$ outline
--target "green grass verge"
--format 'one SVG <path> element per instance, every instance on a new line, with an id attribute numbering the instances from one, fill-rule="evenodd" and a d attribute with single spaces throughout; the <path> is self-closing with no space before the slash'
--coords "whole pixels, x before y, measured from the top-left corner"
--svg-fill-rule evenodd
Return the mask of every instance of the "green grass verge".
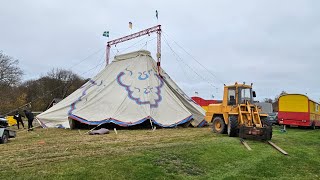
<path id="1" fill-rule="evenodd" d="M 238 138 L 230 138 L 225 135 L 216 135 L 207 128 L 179 128 L 177 129 L 137 130 L 118 130 L 118 135 L 113 132 L 107 135 L 98 135 L 94 136 L 84 135 L 85 130 L 37 129 L 32 132 L 21 130 L 17 132 L 17 137 L 7 144 L 0 145 L 1 151 L 1 164 L 0 179 L 320 179 L 320 130 L 288 129 L 287 133 L 281 133 L 278 128 L 274 128 L 274 136 L 271 140 L 290 154 L 286 157 L 265 143 L 247 140 L 247 142 L 253 150 L 249 151 L 241 144 Z"/>

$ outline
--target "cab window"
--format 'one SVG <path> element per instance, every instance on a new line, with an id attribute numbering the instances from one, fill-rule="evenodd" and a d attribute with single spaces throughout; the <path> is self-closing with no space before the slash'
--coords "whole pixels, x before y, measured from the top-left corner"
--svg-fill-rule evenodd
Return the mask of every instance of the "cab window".
<path id="1" fill-rule="evenodd" d="M 235 98 L 236 94 L 236 90 L 234 89 L 228 89 L 228 105 L 236 105 L 236 96 Z"/>
<path id="2" fill-rule="evenodd" d="M 248 101 L 252 103 L 251 93 L 251 89 L 247 88 L 248 89 L 241 89 L 240 92 L 241 90 L 240 97 L 240 102 L 242 103 L 246 103 L 244 102 Z"/>

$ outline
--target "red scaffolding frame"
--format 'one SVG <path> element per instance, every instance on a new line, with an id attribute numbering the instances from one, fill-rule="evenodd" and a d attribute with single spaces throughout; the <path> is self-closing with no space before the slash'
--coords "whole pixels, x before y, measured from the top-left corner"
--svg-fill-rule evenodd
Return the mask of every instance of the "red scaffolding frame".
<path id="1" fill-rule="evenodd" d="M 116 39 L 112 40 L 107 42 L 106 51 L 106 62 L 107 66 L 109 64 L 110 50 L 112 45 L 114 45 L 140 37 L 145 35 L 149 35 L 152 33 L 156 32 L 157 34 L 157 61 L 158 73 L 160 73 L 161 52 L 161 25 L 157 25 L 157 26 L 152 27 L 126 36 Z"/>

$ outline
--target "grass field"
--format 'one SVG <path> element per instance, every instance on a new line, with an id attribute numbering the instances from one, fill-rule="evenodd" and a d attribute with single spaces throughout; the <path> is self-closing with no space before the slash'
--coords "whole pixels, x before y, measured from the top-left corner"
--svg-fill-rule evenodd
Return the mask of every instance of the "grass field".
<path id="1" fill-rule="evenodd" d="M 274 137 L 272 141 L 288 152 L 290 156 L 284 156 L 264 142 L 247 141 L 253 150 L 249 151 L 241 144 L 238 138 L 230 138 L 225 135 L 216 135 L 207 128 L 179 128 L 177 129 L 137 130 L 118 130 L 118 135 L 113 132 L 107 135 L 98 135 L 94 136 L 84 135 L 87 130 L 43 129 L 36 129 L 32 132 L 21 130 L 17 132 L 17 137 L 7 144 L 1 145 L 1 164 L 0 179 L 320 179 L 320 130 L 288 129 L 287 133 L 281 133 L 278 128 L 274 128 Z"/>

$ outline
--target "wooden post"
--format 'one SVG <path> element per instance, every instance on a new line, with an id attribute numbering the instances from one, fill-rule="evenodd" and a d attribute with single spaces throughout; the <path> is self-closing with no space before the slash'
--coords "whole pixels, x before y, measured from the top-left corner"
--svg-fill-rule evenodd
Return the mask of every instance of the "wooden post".
<path id="1" fill-rule="evenodd" d="M 247 149 L 251 151 L 252 150 L 248 144 L 242 139 L 240 139 L 240 141 Z"/>
<path id="2" fill-rule="evenodd" d="M 282 149 L 272 142 L 270 141 L 268 141 L 268 143 L 280 152 L 285 155 L 288 155 L 288 153 Z"/>

